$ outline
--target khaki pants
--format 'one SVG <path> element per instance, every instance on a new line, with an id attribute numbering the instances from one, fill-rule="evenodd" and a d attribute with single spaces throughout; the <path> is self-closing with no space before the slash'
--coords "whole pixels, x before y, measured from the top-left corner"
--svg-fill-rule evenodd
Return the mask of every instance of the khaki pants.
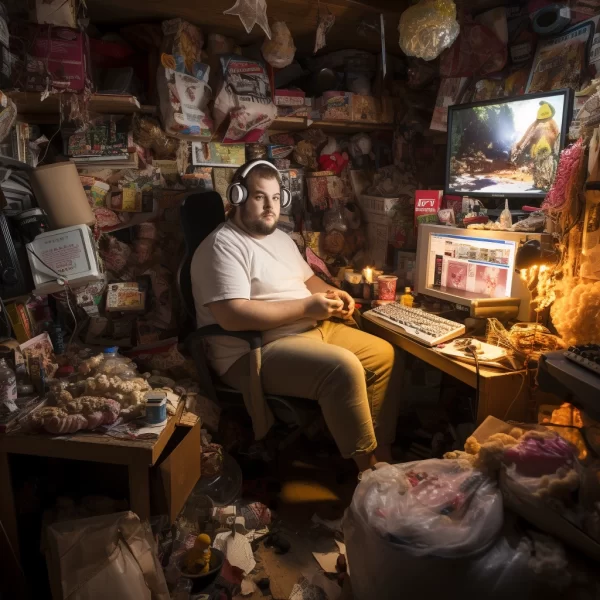
<path id="1" fill-rule="evenodd" d="M 357 454 L 373 452 L 379 443 L 390 444 L 394 441 L 400 402 L 400 387 L 403 364 L 400 353 L 387 341 L 340 323 L 325 321 L 316 328 L 302 334 L 284 337 L 263 347 L 261 372 L 262 386 L 265 393 L 316 400 L 321 408 L 328 427 L 343 457 L 349 458 Z M 245 355 L 236 362 L 222 378 L 225 383 L 245 393 L 244 387 L 248 385 L 249 355 Z"/>

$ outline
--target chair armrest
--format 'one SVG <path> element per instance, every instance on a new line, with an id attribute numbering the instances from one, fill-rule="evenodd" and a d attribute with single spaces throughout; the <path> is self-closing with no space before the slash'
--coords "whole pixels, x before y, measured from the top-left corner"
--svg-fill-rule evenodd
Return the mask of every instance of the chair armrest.
<path id="1" fill-rule="evenodd" d="M 256 331 L 228 331 L 216 324 L 205 326 L 200 328 L 188 336 L 186 340 L 186 345 L 194 342 L 194 339 L 198 340 L 210 336 L 233 337 L 248 342 L 252 350 L 262 347 L 262 336 L 260 332 Z"/>

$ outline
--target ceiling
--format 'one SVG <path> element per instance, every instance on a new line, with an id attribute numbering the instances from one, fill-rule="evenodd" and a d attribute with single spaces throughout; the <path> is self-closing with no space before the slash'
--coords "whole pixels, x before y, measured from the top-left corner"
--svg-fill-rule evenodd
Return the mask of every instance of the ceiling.
<path id="1" fill-rule="evenodd" d="M 365 35 L 360 36 L 357 30 L 362 20 L 376 21 L 380 13 L 384 14 L 386 25 L 386 42 L 389 53 L 399 53 L 397 28 L 400 15 L 406 6 L 410 4 L 410 0 L 330 0 L 324 3 L 313 0 L 267 0 L 267 13 L 270 22 L 281 20 L 286 22 L 291 31 L 298 49 L 309 53 L 313 46 L 319 8 L 324 14 L 328 11 L 337 18 L 327 37 L 327 51 L 345 48 L 358 48 L 377 52 L 381 46 L 378 34 L 371 30 Z M 242 45 L 263 40 L 264 34 L 257 24 L 250 34 L 246 33 L 237 16 L 224 15 L 223 12 L 235 4 L 234 0 L 86 0 L 91 21 L 97 24 L 118 24 L 155 21 L 176 17 L 180 17 L 201 26 L 204 32 L 214 31 L 233 37 Z"/>

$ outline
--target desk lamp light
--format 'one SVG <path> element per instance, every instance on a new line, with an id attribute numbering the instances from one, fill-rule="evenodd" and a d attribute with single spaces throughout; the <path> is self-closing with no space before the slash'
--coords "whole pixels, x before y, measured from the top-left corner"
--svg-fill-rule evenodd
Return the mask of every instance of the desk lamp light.
<path id="1" fill-rule="evenodd" d="M 525 242 L 518 248 L 516 256 L 515 265 L 516 270 L 520 271 L 526 269 L 554 264 L 558 262 L 559 255 L 555 248 L 549 249 L 543 248 L 539 240 L 533 239 Z"/>

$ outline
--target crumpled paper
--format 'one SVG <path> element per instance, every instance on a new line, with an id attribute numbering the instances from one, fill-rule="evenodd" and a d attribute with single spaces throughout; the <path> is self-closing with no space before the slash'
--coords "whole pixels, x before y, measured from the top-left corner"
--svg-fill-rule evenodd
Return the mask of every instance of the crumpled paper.
<path id="1" fill-rule="evenodd" d="M 244 535 L 238 533 L 234 534 L 230 532 L 217 534 L 213 543 L 213 547 L 219 550 L 224 554 L 231 565 L 237 567 L 243 571 L 245 575 L 249 574 L 256 566 L 256 564 L 250 543 Z"/>
<path id="2" fill-rule="evenodd" d="M 236 0 L 235 5 L 222 14 L 238 16 L 244 27 L 247 33 L 251 32 L 255 24 L 258 24 L 263 30 L 269 39 L 271 39 L 271 33 L 266 12 L 267 8 L 266 0 Z"/>

